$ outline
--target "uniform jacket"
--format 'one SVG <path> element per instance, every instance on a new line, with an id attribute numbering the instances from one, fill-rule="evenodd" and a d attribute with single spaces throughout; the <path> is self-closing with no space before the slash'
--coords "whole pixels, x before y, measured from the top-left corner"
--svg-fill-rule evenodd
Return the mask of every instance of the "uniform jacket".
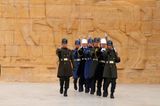
<path id="1" fill-rule="evenodd" d="M 56 53 L 59 58 L 59 63 L 57 77 L 71 77 L 72 75 L 72 65 L 71 61 L 72 57 L 72 53 L 70 49 L 66 48 L 60 48 L 62 49 L 58 49 L 57 48 Z"/>

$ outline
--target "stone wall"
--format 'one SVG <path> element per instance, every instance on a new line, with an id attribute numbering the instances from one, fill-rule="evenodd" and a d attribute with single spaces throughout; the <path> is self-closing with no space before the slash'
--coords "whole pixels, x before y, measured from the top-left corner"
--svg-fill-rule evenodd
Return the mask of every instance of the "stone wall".
<path id="1" fill-rule="evenodd" d="M 87 38 L 90 36 L 96 37 L 95 36 L 103 37 L 104 33 L 108 33 L 110 38 L 114 41 L 117 50 L 123 61 L 118 65 L 118 69 L 119 77 L 118 81 L 122 83 L 160 83 L 160 35 L 160 0 L 0 0 L 0 58 L 1 70 L 0 77 L 1 81 L 46 82 L 51 82 L 57 80 L 56 76 L 57 68 L 57 58 L 55 54 L 55 49 L 60 46 L 61 38 L 65 37 L 69 39 L 69 44 L 70 48 L 73 48 L 74 40 L 78 38 Z"/>

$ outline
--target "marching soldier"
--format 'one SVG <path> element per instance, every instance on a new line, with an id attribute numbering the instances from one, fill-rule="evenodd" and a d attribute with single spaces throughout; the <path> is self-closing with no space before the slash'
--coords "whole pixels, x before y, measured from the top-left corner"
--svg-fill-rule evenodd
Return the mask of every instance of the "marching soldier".
<path id="1" fill-rule="evenodd" d="M 80 56 L 81 60 L 78 71 L 79 81 L 79 92 L 83 92 L 84 88 L 83 87 L 85 84 L 84 70 L 85 67 L 86 57 L 84 54 L 87 50 L 87 45 L 88 47 L 87 40 L 86 39 L 82 39 L 81 43 L 82 47 L 78 50 L 78 52 Z"/>
<path id="2" fill-rule="evenodd" d="M 99 39 L 98 38 L 94 38 L 94 44 L 92 58 L 93 61 L 92 64 L 90 77 L 91 81 L 91 90 L 90 94 L 94 94 L 95 92 L 95 86 L 96 82 L 95 75 L 96 69 L 98 71 L 97 67 L 98 65 L 98 60 L 99 54 L 98 56 L 99 44 Z"/>
<path id="3" fill-rule="evenodd" d="M 59 78 L 60 84 L 60 94 L 63 94 L 63 89 L 64 91 L 64 95 L 66 98 L 67 94 L 67 91 L 69 87 L 69 84 L 70 78 L 72 75 L 72 66 L 71 61 L 72 57 L 72 53 L 70 49 L 68 49 L 67 44 L 68 43 L 67 39 L 63 38 L 62 41 L 62 47 L 57 49 L 56 52 L 56 53 L 59 58 L 59 63 L 57 77 Z M 63 88 L 64 86 L 64 90 Z"/>
<path id="4" fill-rule="evenodd" d="M 85 93 L 89 93 L 91 86 L 91 79 L 90 74 L 91 76 L 91 71 L 93 60 L 92 61 L 93 51 L 94 53 L 93 48 L 94 50 L 93 45 L 93 40 L 94 39 L 90 38 L 88 40 L 88 46 L 86 51 L 84 51 L 84 55 L 86 60 L 85 65 L 84 73 L 85 81 Z"/>
<path id="5" fill-rule="evenodd" d="M 73 76 L 74 82 L 73 80 L 74 84 L 74 89 L 77 90 L 77 86 L 78 74 L 78 72 L 77 74 L 80 63 L 81 60 L 79 54 L 78 53 L 78 49 L 79 49 L 81 44 L 80 40 L 76 40 L 75 43 L 75 48 L 72 52 L 73 58 Z"/>
<path id="6" fill-rule="evenodd" d="M 106 62 L 103 74 L 104 80 L 103 91 L 104 89 L 103 96 L 103 97 L 107 97 L 108 95 L 108 89 L 110 82 L 111 84 L 111 91 L 110 98 L 114 98 L 114 93 L 116 85 L 117 74 L 117 70 L 116 63 L 119 63 L 120 61 L 120 59 L 117 54 L 113 47 L 113 45 L 112 41 L 108 40 L 107 43 L 107 48 L 105 58 L 106 58 Z"/>
<path id="7" fill-rule="evenodd" d="M 103 76 L 103 72 L 105 64 L 105 59 L 104 54 L 106 50 L 106 43 L 107 43 L 105 38 L 102 38 L 100 43 L 101 43 L 100 47 L 98 51 L 99 57 L 98 58 L 99 62 L 95 73 L 95 78 L 97 82 L 97 96 L 101 96 L 101 91 Z"/>

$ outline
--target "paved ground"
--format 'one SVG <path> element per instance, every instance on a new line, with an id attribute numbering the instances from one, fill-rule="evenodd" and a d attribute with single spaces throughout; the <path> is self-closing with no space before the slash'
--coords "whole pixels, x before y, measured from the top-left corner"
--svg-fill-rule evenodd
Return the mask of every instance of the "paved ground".
<path id="1" fill-rule="evenodd" d="M 50 84 L 46 84 L 20 83 L 1 83 L 0 86 L 0 106 L 102 106 L 152 106 L 160 106 L 160 85 L 131 85 L 133 84 L 127 85 L 121 84 L 117 85 L 116 94 L 115 93 L 116 98 L 114 100 L 109 98 L 98 97 L 94 95 L 84 94 L 86 93 L 80 93 L 76 91 L 73 90 L 73 85 L 70 86 L 69 95 L 70 96 L 66 98 L 59 94 L 59 89 L 58 91 L 59 86 L 57 83 L 53 84 L 49 83 Z"/>

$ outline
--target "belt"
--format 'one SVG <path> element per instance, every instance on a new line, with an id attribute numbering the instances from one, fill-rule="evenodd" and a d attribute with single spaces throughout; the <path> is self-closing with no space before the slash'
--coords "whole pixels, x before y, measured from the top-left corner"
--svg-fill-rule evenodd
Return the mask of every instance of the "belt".
<path id="1" fill-rule="evenodd" d="M 113 61 L 106 61 L 106 63 L 112 64 L 116 63 Z"/>
<path id="2" fill-rule="evenodd" d="M 106 61 L 102 60 L 98 61 L 101 63 L 106 63 Z"/>
<path id="3" fill-rule="evenodd" d="M 97 58 L 93 58 L 94 61 L 98 61 L 98 59 Z"/>
<path id="4" fill-rule="evenodd" d="M 113 64 L 116 62 L 112 61 L 107 61 L 101 60 L 98 62 L 102 63 L 106 63 Z"/>
<path id="5" fill-rule="evenodd" d="M 78 61 L 77 62 L 81 61 L 81 59 L 74 59 L 74 61 Z"/>
<path id="6" fill-rule="evenodd" d="M 67 58 L 63 58 L 65 59 L 59 59 L 62 61 L 68 61 L 70 59 Z"/>
<path id="7" fill-rule="evenodd" d="M 91 58 L 82 58 L 82 60 L 91 60 Z"/>

